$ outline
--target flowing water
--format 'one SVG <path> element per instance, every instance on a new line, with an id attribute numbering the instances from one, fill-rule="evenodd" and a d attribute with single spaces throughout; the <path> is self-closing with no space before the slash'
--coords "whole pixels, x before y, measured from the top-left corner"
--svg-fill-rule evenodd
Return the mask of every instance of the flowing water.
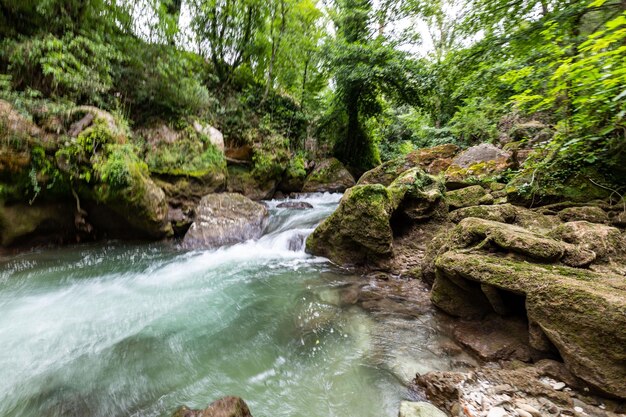
<path id="1" fill-rule="evenodd" d="M 238 395 L 247 401 L 255 417 L 396 417 L 400 401 L 410 395 L 403 382 L 417 371 L 450 368 L 450 359 L 432 352 L 427 348 L 437 337 L 426 317 L 419 320 L 374 317 L 354 306 L 340 306 L 338 289 L 355 278 L 334 268 L 328 261 L 305 254 L 301 242 L 317 223 L 334 210 L 340 195 L 307 195 L 313 210 L 276 209 L 277 201 L 269 202 L 271 221 L 263 238 L 219 250 L 183 252 L 173 244 L 149 244 L 133 245 L 116 242 L 31 252 L 0 260 L 0 416 L 168 416 L 182 403 L 197 409 L 224 395 Z"/>

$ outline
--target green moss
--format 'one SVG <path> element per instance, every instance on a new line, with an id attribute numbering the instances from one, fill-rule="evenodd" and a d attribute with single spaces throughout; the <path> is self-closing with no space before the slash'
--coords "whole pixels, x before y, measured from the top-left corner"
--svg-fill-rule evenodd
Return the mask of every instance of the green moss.
<path id="1" fill-rule="evenodd" d="M 223 174 L 226 169 L 226 161 L 222 152 L 204 135 L 198 134 L 191 126 L 187 126 L 173 142 L 159 141 L 147 147 L 145 159 L 150 171 L 154 173 L 181 176 L 187 176 L 200 178 L 217 173 Z"/>

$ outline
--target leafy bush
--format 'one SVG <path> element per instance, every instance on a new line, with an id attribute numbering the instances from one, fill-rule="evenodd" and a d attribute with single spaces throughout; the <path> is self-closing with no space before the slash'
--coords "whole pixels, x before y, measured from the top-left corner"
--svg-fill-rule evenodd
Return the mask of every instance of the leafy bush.
<path id="1" fill-rule="evenodd" d="M 134 175 L 138 174 L 148 176 L 148 169 L 146 164 L 138 158 L 133 147 L 127 143 L 123 145 L 108 145 L 106 150 L 107 156 L 103 162 L 94 164 L 94 169 L 98 174 L 102 182 L 107 184 L 116 189 L 121 189 L 132 185 Z"/>
<path id="2" fill-rule="evenodd" d="M 114 63 L 120 59 L 120 53 L 114 48 L 95 35 L 90 38 L 69 33 L 60 38 L 50 34 L 27 39 L 5 40 L 2 44 L 2 59 L 8 63 L 7 69 L 12 76 L 13 85 L 18 90 L 25 90 L 29 88 L 41 91 L 45 96 L 64 97 L 71 100 L 99 104 L 105 101 L 104 95 L 113 87 L 112 71 Z"/>
<path id="3" fill-rule="evenodd" d="M 209 72 L 203 61 L 199 56 L 164 45 L 153 45 L 139 43 L 131 46 L 125 54 L 127 59 L 115 74 L 116 86 L 134 118 L 141 121 L 156 117 L 172 120 L 185 116 L 200 115 L 210 107 L 215 107 L 215 100 L 204 85 L 200 75 Z"/>
<path id="4" fill-rule="evenodd" d="M 478 97 L 475 97 L 465 100 L 464 105 L 459 108 L 450 121 L 449 125 L 450 131 L 454 136 L 458 137 L 461 142 L 468 145 L 483 142 L 493 142 L 498 136 L 497 120 L 499 120 L 499 112 L 498 108 L 491 100 Z"/>

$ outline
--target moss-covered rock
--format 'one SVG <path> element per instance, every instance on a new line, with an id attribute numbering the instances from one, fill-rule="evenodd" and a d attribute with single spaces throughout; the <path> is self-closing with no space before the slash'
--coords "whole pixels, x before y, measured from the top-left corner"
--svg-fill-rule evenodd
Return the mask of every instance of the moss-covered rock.
<path id="1" fill-rule="evenodd" d="M 278 190 L 286 193 L 299 192 L 303 189 L 307 174 L 306 167 L 306 161 L 302 155 L 295 155 L 291 159 L 278 186 Z"/>
<path id="2" fill-rule="evenodd" d="M 392 247 L 393 235 L 390 223 L 390 219 L 393 212 L 393 206 L 391 193 L 387 188 L 379 184 L 355 186 L 347 190 L 335 212 L 316 228 L 314 232 L 307 238 L 306 247 L 307 252 L 316 255 L 324 256 L 337 263 L 355 265 L 376 261 L 388 257 L 392 254 Z"/>
<path id="3" fill-rule="evenodd" d="M 222 150 L 212 143 L 211 138 L 195 129 L 191 124 L 179 129 L 174 129 L 162 122 L 150 128 L 141 129 L 138 133 L 145 141 L 145 160 L 151 173 L 156 174 L 163 178 L 169 178 L 174 182 L 183 177 L 188 178 L 197 183 L 198 186 L 204 186 L 204 195 L 213 192 L 225 186 L 226 178 L 226 161 Z"/>
<path id="4" fill-rule="evenodd" d="M 601 175 L 594 171 L 589 171 L 574 173 L 563 179 L 548 181 L 538 180 L 534 174 L 534 170 L 528 171 L 522 172 L 514 177 L 507 185 L 506 189 L 508 201 L 515 204 L 530 206 L 538 206 L 566 201 L 578 203 L 583 203 L 598 200 L 604 200 L 610 197 L 611 191 L 598 185 L 606 182 L 605 178 Z"/>
<path id="5" fill-rule="evenodd" d="M 469 148 L 456 156 L 449 167 L 445 170 L 446 186 L 450 189 L 455 189 L 464 187 L 471 184 L 482 183 L 489 183 L 499 179 L 503 172 L 512 166 L 511 155 L 508 153 L 490 144 L 483 143 Z"/>
<path id="6" fill-rule="evenodd" d="M 0 205 L 0 246 L 5 247 L 16 245 L 30 245 L 38 243 L 59 243 L 73 241 L 76 231 L 74 223 L 74 209 L 70 204 L 58 203 L 39 203 L 31 205 L 26 203 L 18 203 L 7 205 Z"/>
<path id="7" fill-rule="evenodd" d="M 340 161 L 334 158 L 330 158 L 318 162 L 313 171 L 306 178 L 302 191 L 305 192 L 342 192 L 356 184 L 353 177 Z"/>
<path id="8" fill-rule="evenodd" d="M 510 204 L 503 204 L 499 205 L 495 205 L 487 206 L 481 205 L 462 208 L 455 210 L 450 213 L 450 220 L 457 224 L 462 220 L 469 217 L 479 218 L 504 223 L 514 223 L 520 210 L 519 208 Z"/>
<path id="9" fill-rule="evenodd" d="M 271 199 L 276 191 L 278 184 L 278 180 L 270 177 L 264 178 L 260 178 L 255 174 L 253 170 L 248 167 L 242 166 L 229 166 L 228 171 L 227 190 L 230 192 L 239 193 L 251 199 L 256 201 L 260 200 Z"/>
<path id="10" fill-rule="evenodd" d="M 443 145 L 420 149 L 412 152 L 403 157 L 388 161 L 367 172 L 359 179 L 358 184 L 362 185 L 367 184 L 381 184 L 387 186 L 389 185 L 404 172 L 412 168 L 418 167 L 430 174 L 437 174 L 443 171 L 450 165 L 452 157 L 457 154 L 460 148 L 452 144 L 445 144 Z"/>
<path id="11" fill-rule="evenodd" d="M 593 223 L 607 223 L 609 220 L 608 214 L 603 210 L 596 206 L 584 206 L 580 207 L 569 207 L 562 210 L 558 213 L 558 217 L 565 222 L 576 221 L 587 221 Z"/>
<path id="12" fill-rule="evenodd" d="M 102 159 L 93 165 L 99 180 L 89 194 L 97 203 L 104 204 L 124 219 L 141 235 L 152 238 L 159 238 L 172 234 L 171 226 L 167 220 L 168 206 L 163 190 L 156 185 L 150 177 L 146 164 L 138 158 L 129 145 L 109 145 Z"/>
<path id="13" fill-rule="evenodd" d="M 605 225 L 592 223 L 585 221 L 574 221 L 565 223 L 555 228 L 550 234 L 551 237 L 573 244 L 578 245 L 586 249 L 594 252 L 599 260 L 608 261 L 623 261 L 626 257 L 626 240 L 619 229 Z"/>
<path id="14" fill-rule="evenodd" d="M 427 174 L 420 168 L 413 168 L 406 171 L 393 181 L 388 188 L 391 196 L 392 208 L 394 212 L 394 218 L 396 222 L 410 223 L 423 221 L 433 219 L 441 220 L 447 217 L 448 208 L 444 196 L 445 188 L 441 180 L 436 177 Z"/>
<path id="15" fill-rule="evenodd" d="M 525 296 L 528 318 L 539 326 L 562 356 L 568 369 L 577 376 L 605 393 L 626 399 L 626 369 L 623 365 L 626 358 L 626 282 L 622 276 L 596 273 L 586 270 L 554 265 L 540 265 L 484 254 L 472 254 L 455 251 L 448 251 L 436 259 L 437 279 L 433 287 L 432 301 L 451 315 L 466 315 L 466 303 L 471 303 L 473 295 L 464 291 L 464 286 L 487 284 L 500 290 Z M 442 286 L 438 283 L 439 277 L 445 277 Z M 449 282 L 462 283 L 451 288 Z M 452 298 L 462 304 L 448 302 Z M 457 290 L 456 296 L 450 294 Z"/>
<path id="16" fill-rule="evenodd" d="M 475 185 L 447 192 L 446 199 L 451 210 L 466 207 L 484 204 L 486 205 L 493 204 L 494 200 L 492 196 L 480 185 Z"/>

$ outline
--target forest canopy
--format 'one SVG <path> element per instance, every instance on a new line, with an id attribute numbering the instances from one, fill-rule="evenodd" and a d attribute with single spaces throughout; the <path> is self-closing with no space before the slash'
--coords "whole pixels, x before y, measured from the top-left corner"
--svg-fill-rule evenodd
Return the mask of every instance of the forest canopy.
<path id="1" fill-rule="evenodd" d="M 119 0 L 0 0 L 0 96 L 28 113 L 41 106 L 93 105 L 119 114 L 137 127 L 156 119 L 173 121 L 191 117 L 203 118 L 221 128 L 228 144 L 283 139 L 293 153 L 318 153 L 335 156 L 358 175 L 380 163 L 422 147 L 451 143 L 464 147 L 483 142 L 531 141 L 538 155 L 519 170 L 549 172 L 546 182 L 584 170 L 602 171 L 615 187 L 624 175 L 626 115 L 626 2 L 613 0 L 574 1 L 564 0 L 441 0 L 436 2 L 348 0 L 317 2 L 313 0 L 145 0 L 134 2 Z M 530 138 L 523 129 L 531 126 L 543 132 Z"/>

